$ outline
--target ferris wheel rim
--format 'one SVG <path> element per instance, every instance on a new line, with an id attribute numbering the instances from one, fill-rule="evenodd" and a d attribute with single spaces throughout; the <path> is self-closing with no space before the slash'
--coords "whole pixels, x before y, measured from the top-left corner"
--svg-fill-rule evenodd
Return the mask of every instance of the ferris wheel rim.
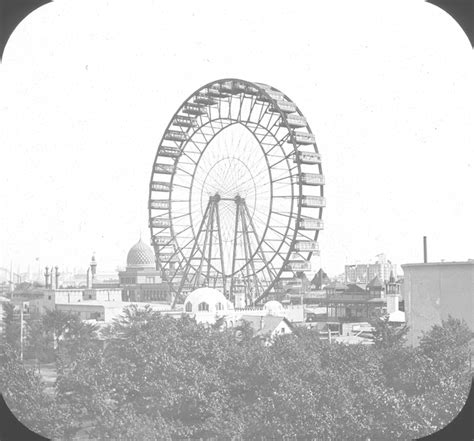
<path id="1" fill-rule="evenodd" d="M 268 293 L 277 282 L 284 269 L 285 264 L 288 260 L 293 251 L 291 246 L 297 239 L 300 230 L 298 222 L 302 215 L 302 207 L 301 202 L 303 194 L 303 185 L 301 181 L 295 183 L 289 162 L 290 154 L 283 158 L 287 164 L 290 175 L 291 185 L 291 206 L 290 213 L 296 213 L 296 216 L 288 216 L 288 220 L 286 224 L 285 235 L 289 232 L 290 226 L 294 224 L 290 244 L 286 244 L 288 249 L 280 254 L 279 253 L 285 243 L 283 239 L 278 249 L 272 254 L 269 264 L 273 261 L 278 254 L 283 263 L 278 268 L 276 277 L 270 283 L 264 294 Z M 248 130 L 255 138 L 259 144 L 266 160 L 271 192 L 269 213 L 263 234 L 252 256 L 252 259 L 258 253 L 267 234 L 270 220 L 272 215 L 273 203 L 273 184 L 274 184 L 269 166 L 268 158 L 261 144 L 256 136 L 242 121 L 229 119 L 231 123 L 223 126 L 207 143 L 200 154 L 198 161 L 194 166 L 192 182 L 188 192 L 190 196 L 188 207 L 189 216 L 191 216 L 191 199 L 192 185 L 197 168 L 203 154 L 217 134 L 234 124 L 240 124 Z M 165 133 L 169 131 L 175 118 L 186 104 L 202 91 L 208 89 L 214 85 L 231 81 L 235 81 L 258 89 L 259 93 L 265 95 L 269 103 L 271 103 L 272 98 L 265 88 L 258 83 L 232 78 L 227 78 L 213 81 L 199 88 L 188 97 L 178 109 L 173 116 L 167 126 Z M 298 159 L 296 161 L 296 167 L 298 171 L 298 175 L 301 175 L 301 165 L 298 154 L 298 149 L 293 132 L 288 123 L 285 113 L 280 109 L 278 109 L 279 115 L 290 137 L 293 148 L 291 154 L 295 154 Z M 171 241 L 179 248 L 176 239 L 173 222 L 171 206 L 172 202 L 172 190 L 169 190 L 168 197 L 170 207 L 168 215 L 170 223 L 170 228 L 172 237 Z M 149 200 L 151 201 L 153 195 L 152 186 L 155 170 L 155 165 L 160 154 L 160 149 L 163 143 L 162 139 L 156 153 L 150 180 Z M 305 117 L 300 110 L 288 96 L 274 88 L 271 89 L 283 95 L 283 97 L 294 105 L 298 115 Z M 224 267 L 222 272 L 223 277 L 232 277 L 240 271 L 250 264 L 246 264 L 231 274 L 225 274 Z M 195 130 L 190 138 L 202 127 L 206 125 L 211 124 L 213 120 L 209 119 L 205 124 L 202 124 Z M 176 160 L 171 178 L 171 187 L 176 175 Z M 191 219 L 190 224 L 192 230 L 193 238 L 196 238 L 196 233 Z M 316 229 L 313 240 L 316 241 L 319 235 L 319 230 Z M 308 254 L 307 261 L 312 257 L 314 251 L 306 251 Z M 153 217 L 152 209 L 150 203 L 149 208 L 149 219 Z M 298 187 L 298 197 L 296 198 L 294 192 L 296 184 Z M 187 261 L 186 257 L 180 248 L 179 251 L 182 258 Z M 304 128 L 311 134 L 313 134 L 308 124 Z M 153 228 L 150 223 L 150 230 L 153 238 L 155 236 Z M 181 144 L 183 151 L 189 140 Z M 321 185 L 320 192 L 322 198 L 324 195 L 324 190 Z M 271 133 L 268 127 L 256 124 Z M 319 220 L 322 215 L 322 206 L 319 209 Z M 256 273 L 263 271 L 266 266 L 262 266 Z M 314 151 L 318 153 L 316 145 L 314 143 Z M 217 120 L 223 120 L 219 113 Z M 218 269 L 213 267 L 211 263 L 208 264 L 218 272 Z M 319 163 L 319 170 L 321 173 L 321 166 Z M 268 111 L 269 104 L 264 113 Z M 191 262 L 186 262 L 191 266 Z M 201 192 L 205 189 L 202 187 Z"/>

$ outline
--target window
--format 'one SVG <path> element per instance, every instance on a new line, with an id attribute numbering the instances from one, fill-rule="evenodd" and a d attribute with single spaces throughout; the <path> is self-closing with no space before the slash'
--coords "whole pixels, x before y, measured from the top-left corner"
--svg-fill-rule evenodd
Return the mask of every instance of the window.
<path id="1" fill-rule="evenodd" d="M 219 311 L 224 309 L 224 308 L 223 304 L 219 302 L 219 303 L 216 304 L 216 310 Z"/>
<path id="2" fill-rule="evenodd" d="M 146 283 L 149 284 L 153 284 L 155 283 L 155 279 L 156 278 L 152 277 L 147 276 L 146 279 Z"/>
<path id="3" fill-rule="evenodd" d="M 48 300 L 51 300 L 51 295 L 49 295 L 48 298 Z"/>
<path id="4" fill-rule="evenodd" d="M 191 302 L 189 302 L 187 303 L 185 308 L 186 312 L 192 312 L 192 306 Z"/>
<path id="5" fill-rule="evenodd" d="M 205 302 L 201 302 L 198 306 L 198 310 L 201 311 L 209 311 L 209 304 Z"/>

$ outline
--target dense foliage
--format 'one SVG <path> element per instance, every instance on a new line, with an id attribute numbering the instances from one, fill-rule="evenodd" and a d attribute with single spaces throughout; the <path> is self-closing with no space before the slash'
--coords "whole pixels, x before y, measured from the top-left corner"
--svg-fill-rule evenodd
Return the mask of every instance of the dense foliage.
<path id="1" fill-rule="evenodd" d="M 55 341 L 58 372 L 54 398 L 48 398 L 41 390 L 39 378 L 22 366 L 12 349 L 4 349 L 0 370 L 1 388 L 16 415 L 31 428 L 59 439 L 153 440 L 158 439 L 262 439 L 305 438 L 339 440 L 374 440 L 415 439 L 440 429 L 452 420 L 464 405 L 470 382 L 468 343 L 473 335 L 462 321 L 450 319 L 426 334 L 416 349 L 403 346 L 402 333 L 395 334 L 381 328 L 375 346 L 355 345 L 347 346 L 319 341 L 317 333 L 305 329 L 277 338 L 271 347 L 252 337 L 251 327 L 243 327 L 237 339 L 235 329 L 223 330 L 204 327 L 185 317 L 178 319 L 131 307 L 122 319 L 102 333 L 102 339 L 96 339 L 97 330 L 58 314 L 42 321 L 43 333 Z"/>
<path id="2" fill-rule="evenodd" d="M 10 303 L 2 303 L 3 311 L 3 332 L 1 337 L 3 342 L 16 349 L 19 350 L 20 344 L 20 320 L 15 317 L 14 310 L 14 305 Z"/>

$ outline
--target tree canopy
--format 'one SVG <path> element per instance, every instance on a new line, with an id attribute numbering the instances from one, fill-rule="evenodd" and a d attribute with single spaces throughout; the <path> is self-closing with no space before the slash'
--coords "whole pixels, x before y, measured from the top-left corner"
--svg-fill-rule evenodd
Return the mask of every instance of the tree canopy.
<path id="1" fill-rule="evenodd" d="M 467 347 L 473 334 L 462 321 L 450 319 L 426 333 L 417 348 L 406 347 L 387 333 L 380 333 L 380 343 L 372 346 L 331 344 L 319 339 L 315 331 L 298 328 L 294 334 L 278 337 L 270 347 L 253 338 L 250 326 L 227 330 L 199 325 L 187 317 L 176 319 L 151 310 L 130 307 L 122 318 L 102 332 L 102 339 L 97 338 L 97 329 L 81 329 L 81 323 L 64 328 L 61 324 L 74 322 L 58 316 L 58 323 L 49 326 L 58 333 L 63 329 L 61 344 L 67 355 L 60 357 L 54 398 L 47 398 L 41 391 L 39 379 L 21 365 L 13 352 L 4 352 L 8 363 L 1 365 L 1 378 L 16 378 L 11 382 L 2 381 L 2 393 L 7 395 L 13 411 L 30 427 L 66 439 L 154 440 L 159 439 L 256 439 L 307 438 L 339 440 L 376 440 L 415 439 L 436 431 L 450 422 L 464 405 L 470 382 Z M 47 416 L 56 411 L 53 425 Z"/>

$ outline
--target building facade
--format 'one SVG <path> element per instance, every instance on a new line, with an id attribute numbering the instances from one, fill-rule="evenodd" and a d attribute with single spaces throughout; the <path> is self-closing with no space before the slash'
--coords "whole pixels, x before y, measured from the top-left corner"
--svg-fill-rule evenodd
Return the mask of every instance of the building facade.
<path id="1" fill-rule="evenodd" d="M 384 254 L 378 255 L 375 263 L 358 264 L 348 265 L 345 266 L 345 283 L 368 283 L 376 277 L 377 277 L 383 282 L 387 282 L 390 278 L 391 273 L 397 278 L 397 266 L 389 261 Z"/>
<path id="2" fill-rule="evenodd" d="M 33 294 L 19 296 L 18 301 L 27 303 L 29 310 L 32 312 L 41 314 L 49 310 L 59 309 L 63 310 L 70 309 L 74 306 L 106 304 L 110 305 L 121 302 L 122 292 L 120 288 L 76 288 L 72 289 L 45 289 L 39 290 Z M 64 305 L 72 305 L 67 307 Z"/>
<path id="3" fill-rule="evenodd" d="M 402 289 L 405 301 L 405 308 L 407 323 L 409 327 L 408 336 L 408 342 L 413 346 L 417 345 L 423 333 L 430 330 L 433 325 L 439 324 L 450 316 L 465 320 L 469 327 L 474 330 L 474 260 L 464 262 L 448 262 L 408 264 L 402 265 L 404 273 L 404 279 Z"/>
<path id="4" fill-rule="evenodd" d="M 386 305 L 384 284 L 380 281 L 378 277 L 374 277 L 368 284 L 342 284 L 338 282 L 334 282 L 325 287 L 326 294 L 325 298 L 319 300 L 319 305 L 327 307 L 327 320 L 335 322 L 361 322 L 369 320 L 374 315 L 380 315 L 382 308 Z"/>

